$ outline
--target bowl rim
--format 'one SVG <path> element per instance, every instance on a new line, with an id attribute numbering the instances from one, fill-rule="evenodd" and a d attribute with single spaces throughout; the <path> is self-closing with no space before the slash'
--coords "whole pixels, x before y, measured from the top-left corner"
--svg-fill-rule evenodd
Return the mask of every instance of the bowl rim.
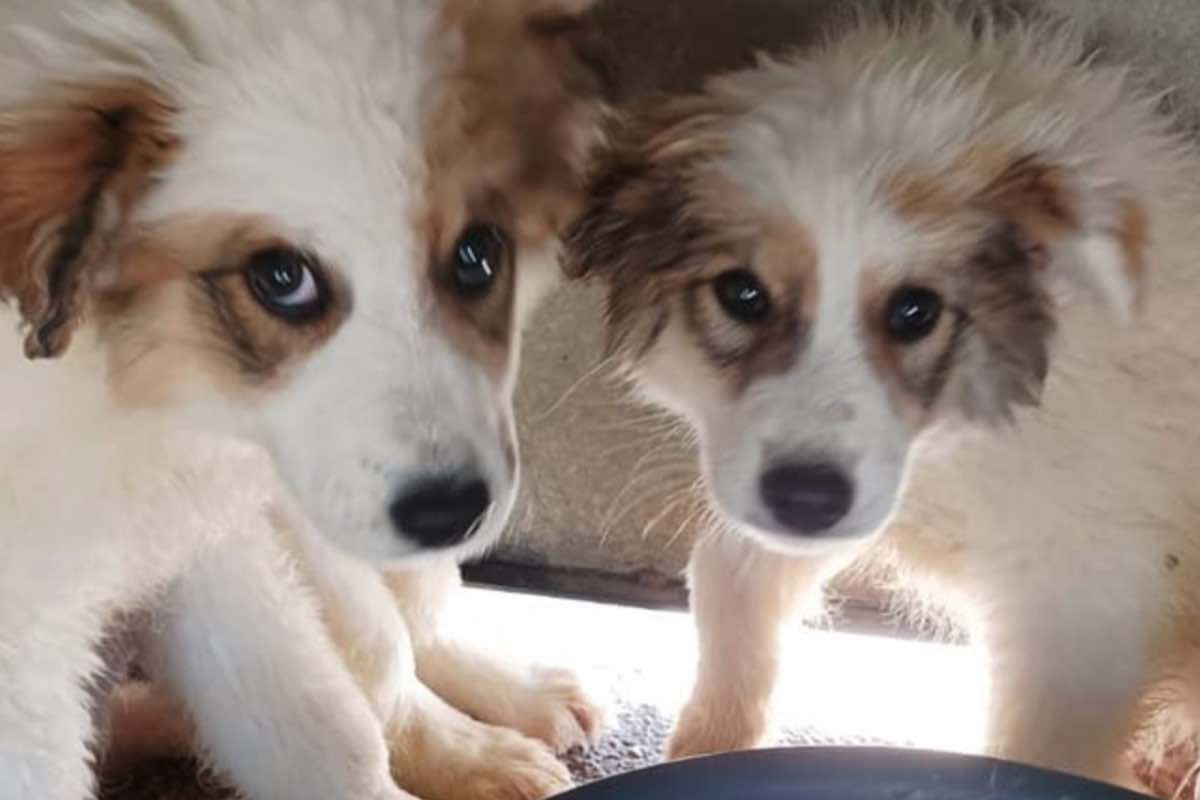
<path id="1" fill-rule="evenodd" d="M 671 762 L 598 781 L 559 796 L 556 800 L 795 800 L 1145 800 L 1146 795 L 1064 773 L 988 757 L 916 749 L 855 746 L 812 746 L 748 751 Z"/>

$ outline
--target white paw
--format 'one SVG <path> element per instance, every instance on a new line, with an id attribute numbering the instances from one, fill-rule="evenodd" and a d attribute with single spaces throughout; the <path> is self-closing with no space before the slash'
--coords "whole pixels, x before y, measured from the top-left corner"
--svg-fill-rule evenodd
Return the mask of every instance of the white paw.
<path id="1" fill-rule="evenodd" d="M 463 718 L 429 732 L 423 741 L 396 742 L 393 751 L 394 772 L 398 783 L 426 800 L 543 800 L 571 789 L 572 781 L 568 771 L 543 744 L 509 729 L 490 726 Z"/>
<path id="2" fill-rule="evenodd" d="M 569 670 L 535 668 L 527 688 L 528 695 L 517 705 L 515 718 L 510 725 L 528 736 L 546 743 L 556 753 L 564 753 L 576 747 L 585 747 L 594 742 L 604 726 L 605 715 L 603 709 L 588 697 L 575 674 Z"/>
<path id="3" fill-rule="evenodd" d="M 495 728 L 496 735 L 471 769 L 457 773 L 462 790 L 449 796 L 446 800 L 541 800 L 560 794 L 571 788 L 572 780 L 565 766 L 542 744 L 513 731 Z"/>

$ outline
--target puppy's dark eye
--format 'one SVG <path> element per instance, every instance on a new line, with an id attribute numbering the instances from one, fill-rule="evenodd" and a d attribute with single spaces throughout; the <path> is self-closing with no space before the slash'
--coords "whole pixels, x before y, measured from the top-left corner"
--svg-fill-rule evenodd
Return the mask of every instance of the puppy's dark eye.
<path id="1" fill-rule="evenodd" d="M 885 312 L 885 324 L 890 335 L 897 341 L 904 344 L 915 343 L 929 336 L 936 328 L 943 311 L 943 301 L 936 292 L 924 288 L 907 286 L 899 289 L 890 297 Z"/>
<path id="2" fill-rule="evenodd" d="M 770 314 L 771 304 L 769 293 L 753 273 L 745 269 L 734 269 L 721 274 L 714 280 L 713 287 L 716 296 L 723 309 L 734 319 L 744 323 L 752 324 L 762 322 Z"/>
<path id="3" fill-rule="evenodd" d="M 508 249 L 508 240 L 498 228 L 484 224 L 474 224 L 464 230 L 455 246 L 453 257 L 453 280 L 458 290 L 466 296 L 479 296 L 485 294 L 494 284 L 503 268 Z"/>
<path id="4" fill-rule="evenodd" d="M 325 309 L 328 304 L 325 289 L 319 277 L 314 261 L 310 256 L 291 248 L 273 248 L 253 254 L 246 267 L 246 278 L 254 297 L 269 312 L 289 322 L 302 323 L 317 318 Z"/>

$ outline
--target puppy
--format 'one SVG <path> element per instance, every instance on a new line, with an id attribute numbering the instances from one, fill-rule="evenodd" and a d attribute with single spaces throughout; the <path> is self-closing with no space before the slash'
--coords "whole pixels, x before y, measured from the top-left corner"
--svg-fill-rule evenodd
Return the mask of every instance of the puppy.
<path id="1" fill-rule="evenodd" d="M 236 5 L 176 1 L 9 3 L 0 14 L 0 279 L 0 318 L 21 336 L 0 352 L 5 410 L 0 427 L 0 797 L 75 800 L 91 796 L 89 683 L 101 666 L 96 649 L 114 616 L 134 608 L 154 612 L 144 640 L 146 669 L 186 710 L 208 759 L 252 798 L 397 798 L 384 730 L 413 730 L 435 708 L 434 727 L 452 713 L 416 682 L 396 601 L 363 563 L 393 564 L 435 552 L 440 562 L 484 549 L 503 528 L 517 480 L 510 403 L 519 321 L 532 302 L 557 232 L 574 205 L 596 129 L 589 79 L 576 58 L 576 1 L 369 0 L 349 5 L 317 0 L 254 0 Z M 425 740 L 425 755 L 487 760 L 492 787 L 460 789 L 526 796 L 562 783 L 561 767 L 535 788 L 510 789 L 503 769 L 548 763 L 522 740 L 505 761 L 497 747 L 469 750 L 448 736 Z M 453 730 L 488 739 L 459 714 Z"/>
<path id="2" fill-rule="evenodd" d="M 1200 492 L 1193 475 L 1200 466 L 1200 344 L 1193 319 L 1200 307 L 1195 160 L 1129 68 L 1098 64 L 1071 26 L 1045 19 L 1004 19 L 943 4 L 891 22 L 868 14 L 816 51 L 717 79 L 703 94 L 662 104 L 634 118 L 595 184 L 593 207 L 570 237 L 573 268 L 606 282 L 611 343 L 645 395 L 685 417 L 698 430 L 706 486 L 730 528 L 699 543 L 689 571 L 702 650 L 697 682 L 669 746 L 671 757 L 754 746 L 764 734 L 769 695 L 776 677 L 778 624 L 790 609 L 817 610 L 822 584 L 854 563 L 890 564 L 906 585 L 954 610 L 991 654 L 990 751 L 1010 758 L 1109 779 L 1125 777 L 1122 755 L 1133 735 L 1163 702 L 1196 712 L 1196 634 L 1200 619 Z"/>

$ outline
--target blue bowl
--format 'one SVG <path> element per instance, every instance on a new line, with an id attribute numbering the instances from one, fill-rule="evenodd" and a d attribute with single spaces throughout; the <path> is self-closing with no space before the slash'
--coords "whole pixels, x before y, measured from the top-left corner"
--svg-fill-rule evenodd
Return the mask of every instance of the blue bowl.
<path id="1" fill-rule="evenodd" d="M 856 747 L 813 747 L 790 749 L 751 751 L 666 764 L 591 784 L 559 796 L 558 800 L 1145 800 L 1145 796 L 1100 783 L 1058 773 L 994 759 L 911 750 Z"/>

